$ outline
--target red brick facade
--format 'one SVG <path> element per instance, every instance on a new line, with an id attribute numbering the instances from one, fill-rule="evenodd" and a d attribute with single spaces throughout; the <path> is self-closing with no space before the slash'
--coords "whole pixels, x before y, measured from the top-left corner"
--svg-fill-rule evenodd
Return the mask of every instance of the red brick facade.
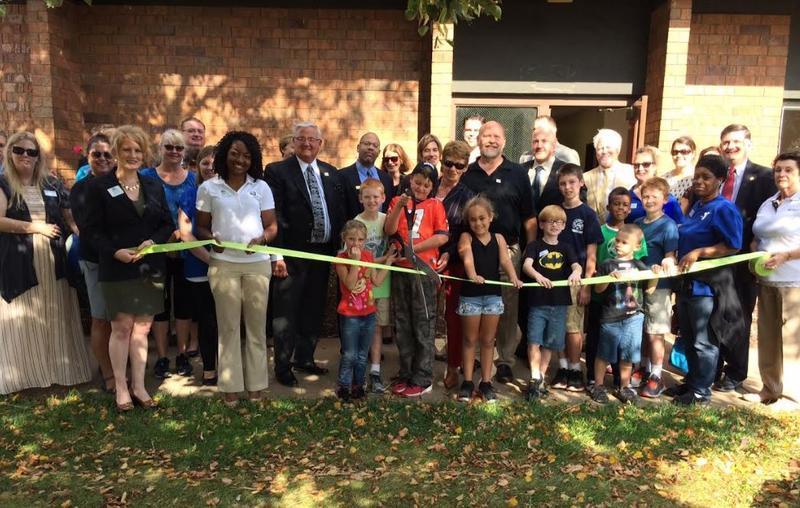
<path id="1" fill-rule="evenodd" d="M 289 131 L 293 121 L 311 119 L 319 121 L 326 141 L 321 158 L 342 166 L 353 161 L 358 137 L 368 129 L 376 131 L 383 143 L 399 142 L 413 154 L 419 134 L 417 118 L 431 113 L 420 109 L 420 82 L 429 81 L 422 62 L 431 60 L 430 43 L 417 35 L 415 25 L 405 20 L 400 10 L 356 10 L 140 6 L 89 6 L 67 3 L 59 9 L 46 10 L 40 0 L 33 0 L 22 6 L 12 6 L 2 25 L 2 58 L 3 102 L 0 123 L 10 130 L 23 128 L 39 130 L 59 170 L 69 177 L 76 161 L 70 147 L 83 141 L 88 130 L 101 123 L 135 123 L 157 133 L 188 115 L 196 115 L 206 123 L 210 142 L 234 127 L 254 132 L 264 144 L 266 161 L 277 157 L 277 140 Z"/>
<path id="2" fill-rule="evenodd" d="M 662 5 L 652 13 L 646 89 L 649 99 L 646 141 L 668 151 L 673 139 L 684 134 L 691 134 L 700 148 L 718 143 L 720 130 L 729 123 L 744 123 L 751 129 L 754 143 L 752 159 L 764 164 L 770 163 L 779 144 L 780 120 L 788 53 L 790 15 L 692 14 L 692 0 L 673 0 Z"/>

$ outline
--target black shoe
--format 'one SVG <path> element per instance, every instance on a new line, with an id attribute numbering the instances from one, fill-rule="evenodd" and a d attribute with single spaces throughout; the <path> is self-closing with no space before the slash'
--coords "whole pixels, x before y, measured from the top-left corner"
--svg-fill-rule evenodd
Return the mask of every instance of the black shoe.
<path id="1" fill-rule="evenodd" d="M 294 387 L 298 385 L 298 380 L 291 371 L 281 373 L 277 373 L 276 376 L 277 381 L 282 385 L 289 387 Z"/>
<path id="2" fill-rule="evenodd" d="M 481 382 L 478 389 L 481 395 L 485 402 L 489 403 L 493 403 L 497 401 L 497 397 L 492 385 L 490 382 Z"/>
<path id="3" fill-rule="evenodd" d="M 153 372 L 155 377 L 159 379 L 164 379 L 173 376 L 169 370 L 169 360 L 166 356 L 157 360 L 154 366 Z"/>
<path id="4" fill-rule="evenodd" d="M 644 385 L 640 387 L 640 396 L 648 398 L 658 398 L 665 390 L 664 385 L 660 377 L 652 373 Z"/>
<path id="5" fill-rule="evenodd" d="M 309 374 L 320 375 L 328 374 L 329 370 L 328 369 L 320 366 L 313 362 L 305 364 L 293 364 L 293 369 L 304 372 Z"/>
<path id="6" fill-rule="evenodd" d="M 343 386 L 339 386 L 336 391 L 336 396 L 343 402 L 350 402 L 351 398 L 351 393 L 349 387 Z"/>
<path id="7" fill-rule="evenodd" d="M 671 387 L 666 389 L 663 394 L 669 397 L 680 397 L 691 391 L 686 383 L 680 383 L 682 384 L 675 385 Z"/>
<path id="8" fill-rule="evenodd" d="M 363 387 L 364 386 L 353 386 L 350 393 L 351 397 L 352 400 L 356 400 L 363 399 L 366 395 L 365 391 Z"/>
<path id="9" fill-rule="evenodd" d="M 568 380 L 568 369 L 559 368 L 557 371 L 555 376 L 552 381 L 550 386 L 554 389 L 560 389 L 562 390 L 567 388 Z"/>
<path id="10" fill-rule="evenodd" d="M 199 350 L 187 350 L 186 355 L 190 358 L 194 358 L 199 356 Z"/>
<path id="11" fill-rule="evenodd" d="M 498 383 L 511 383 L 514 379 L 513 372 L 510 366 L 505 364 L 501 364 L 497 366 L 495 377 Z"/>
<path id="12" fill-rule="evenodd" d="M 474 383 L 470 381 L 463 381 L 460 388 L 458 396 L 458 400 L 462 402 L 468 402 L 471 400 L 474 390 Z"/>
<path id="13" fill-rule="evenodd" d="M 712 389 L 716 391 L 723 392 L 731 392 L 738 389 L 742 385 L 742 381 L 736 381 L 730 378 L 730 377 L 723 373 L 720 379 L 713 384 Z"/>
<path id="14" fill-rule="evenodd" d="M 596 402 L 601 404 L 605 404 L 609 402 L 607 391 L 605 387 L 601 385 L 596 385 L 591 388 L 589 394 L 592 400 Z"/>
<path id="15" fill-rule="evenodd" d="M 618 399 L 624 404 L 631 404 L 635 402 L 637 398 L 637 393 L 633 388 L 629 387 L 625 387 L 617 392 Z"/>
<path id="16" fill-rule="evenodd" d="M 531 402 L 539 400 L 543 395 L 541 389 L 543 383 L 543 379 L 533 379 L 529 382 L 525 397 L 526 401 Z"/>
<path id="17" fill-rule="evenodd" d="M 580 392 L 584 391 L 583 375 L 581 370 L 569 370 L 568 372 L 567 385 L 566 390 L 573 392 Z"/>
<path id="18" fill-rule="evenodd" d="M 688 390 L 683 394 L 674 398 L 673 403 L 679 405 L 687 406 L 696 405 L 708 405 L 710 401 L 709 398 L 700 396 L 689 390 Z"/>
<path id="19" fill-rule="evenodd" d="M 205 386 L 217 386 L 218 380 L 218 376 L 215 376 L 211 378 L 203 378 L 202 381 L 202 385 Z"/>
<path id="20" fill-rule="evenodd" d="M 184 354 L 179 354 L 176 358 L 176 373 L 181 376 L 188 377 L 192 375 L 193 369 L 188 357 Z"/>

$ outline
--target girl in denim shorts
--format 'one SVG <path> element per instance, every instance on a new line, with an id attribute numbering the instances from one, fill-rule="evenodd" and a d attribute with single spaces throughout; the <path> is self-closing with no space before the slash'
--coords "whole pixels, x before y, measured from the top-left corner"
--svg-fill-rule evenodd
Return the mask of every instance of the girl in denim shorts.
<path id="1" fill-rule="evenodd" d="M 478 389 L 482 398 L 487 402 L 495 402 L 496 396 L 490 381 L 494 350 L 494 343 L 498 322 L 504 310 L 500 285 L 485 283 L 489 281 L 500 281 L 499 267 L 511 276 L 511 283 L 516 287 L 522 287 L 522 283 L 517 276 L 508 252 L 507 244 L 501 235 L 489 232 L 494 215 L 493 207 L 487 199 L 480 195 L 468 201 L 464 209 L 465 222 L 469 225 L 470 231 L 462 233 L 459 239 L 458 252 L 462 259 L 466 274 L 471 282 L 465 282 L 462 286 L 457 314 L 461 316 L 463 333 L 462 370 L 464 377 L 458 396 L 459 400 L 468 402 L 474 394 L 473 371 L 476 344 L 480 341 L 481 359 L 481 382 Z"/>

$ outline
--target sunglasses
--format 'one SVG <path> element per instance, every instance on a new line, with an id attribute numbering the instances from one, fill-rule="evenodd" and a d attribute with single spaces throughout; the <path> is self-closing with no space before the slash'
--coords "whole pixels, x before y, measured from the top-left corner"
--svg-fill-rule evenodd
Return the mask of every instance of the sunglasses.
<path id="1" fill-rule="evenodd" d="M 390 157 L 384 157 L 384 160 L 393 163 L 397 163 L 399 160 L 399 156 L 392 156 Z"/>
<path id="2" fill-rule="evenodd" d="M 185 147 L 181 145 L 164 144 L 163 146 L 165 150 L 170 151 L 182 152 L 183 151 Z"/>
<path id="3" fill-rule="evenodd" d="M 38 149 L 26 149 L 15 145 L 12 149 L 12 153 L 17 155 L 21 155 L 25 154 L 31 157 L 38 157 L 39 153 L 40 153 Z"/>
<path id="4" fill-rule="evenodd" d="M 634 169 L 639 169 L 637 168 L 649 169 L 653 164 L 653 162 L 644 162 L 642 163 L 633 163 L 632 165 Z"/>
<path id="5" fill-rule="evenodd" d="M 459 162 L 455 162 L 448 160 L 443 160 L 443 165 L 448 168 L 450 168 L 454 167 L 459 170 L 463 170 L 467 165 L 466 163 Z"/>
<path id="6" fill-rule="evenodd" d="M 688 155 L 692 153 L 692 150 L 688 149 L 682 149 L 680 150 L 672 150 L 671 152 L 672 156 L 683 155 Z"/>
<path id="7" fill-rule="evenodd" d="M 98 159 L 103 158 L 107 160 L 112 160 L 113 158 L 112 154 L 111 153 L 107 151 L 103 152 L 97 151 L 93 151 L 89 154 L 95 159 Z"/>

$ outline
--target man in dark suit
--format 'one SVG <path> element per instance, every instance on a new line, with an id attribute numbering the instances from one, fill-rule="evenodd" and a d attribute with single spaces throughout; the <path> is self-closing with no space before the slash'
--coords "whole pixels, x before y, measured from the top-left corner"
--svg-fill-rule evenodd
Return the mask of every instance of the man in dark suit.
<path id="1" fill-rule="evenodd" d="M 266 167 L 264 177 L 273 192 L 278 225 L 278 234 L 273 244 L 278 247 L 334 256 L 340 243 L 340 231 L 345 219 L 342 179 L 334 166 L 316 159 L 323 142 L 320 128 L 310 121 L 295 124 L 293 140 L 296 155 Z M 328 370 L 317 365 L 314 360 L 314 354 L 325 308 L 330 264 L 296 258 L 287 258 L 274 261 L 273 329 L 275 344 L 275 368 L 277 380 L 288 387 L 298 385 L 292 369 L 313 374 L 325 374 Z"/>
<path id="2" fill-rule="evenodd" d="M 749 153 L 752 146 L 750 130 L 745 126 L 740 124 L 732 124 L 722 129 L 720 148 L 722 153 L 729 165 L 728 176 L 721 192 L 722 196 L 736 204 L 742 216 L 743 222 L 743 246 L 741 253 L 750 252 L 750 245 L 753 239 L 752 226 L 760 205 L 777 191 L 770 168 L 756 164 L 749 160 Z M 734 266 L 736 290 L 744 313 L 746 335 L 736 340 L 737 347 L 730 348 L 721 344 L 718 378 L 713 387 L 718 391 L 732 391 L 738 388 L 746 378 L 749 358 L 749 337 L 758 289 L 757 279 L 750 272 L 746 263 L 740 263 Z"/>
<path id="3" fill-rule="evenodd" d="M 392 178 L 387 172 L 376 167 L 375 163 L 380 151 L 380 142 L 376 133 L 368 132 L 361 137 L 357 147 L 358 156 L 355 163 L 339 170 L 345 186 L 346 218 L 351 219 L 363 211 L 363 207 L 359 200 L 359 191 L 361 183 L 368 178 L 378 179 L 382 182 L 386 196 L 382 210 L 384 214 L 392 197 Z"/>

